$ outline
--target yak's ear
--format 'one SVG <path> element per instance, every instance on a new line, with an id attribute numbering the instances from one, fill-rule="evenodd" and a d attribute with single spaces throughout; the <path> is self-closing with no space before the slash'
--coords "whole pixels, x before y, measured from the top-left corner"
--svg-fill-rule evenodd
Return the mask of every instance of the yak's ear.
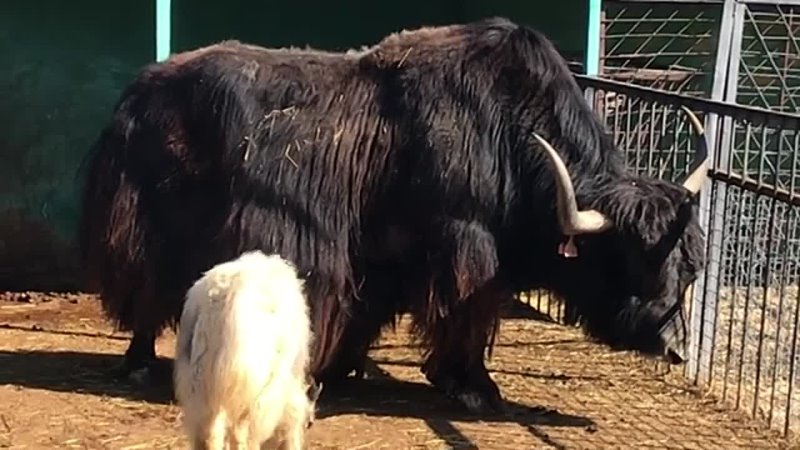
<path id="1" fill-rule="evenodd" d="M 667 231 L 659 240 L 648 252 L 648 259 L 650 263 L 659 264 L 663 262 L 669 255 L 683 235 L 692 217 L 695 201 L 692 196 L 687 196 L 678 207 L 676 217 L 669 226 Z"/>

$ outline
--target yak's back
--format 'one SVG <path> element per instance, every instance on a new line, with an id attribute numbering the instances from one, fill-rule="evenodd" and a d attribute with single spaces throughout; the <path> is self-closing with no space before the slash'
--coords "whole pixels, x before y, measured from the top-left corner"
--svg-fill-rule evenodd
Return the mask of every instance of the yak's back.
<path id="1" fill-rule="evenodd" d="M 330 51 L 308 47 L 303 48 L 294 46 L 274 48 L 244 43 L 237 40 L 228 40 L 196 49 L 175 54 L 164 61 L 150 65 L 146 71 L 150 74 L 156 73 L 169 74 L 208 69 L 214 67 L 225 70 L 268 70 L 276 68 L 303 70 L 331 75 L 331 68 L 335 71 L 376 68 L 398 68 L 404 65 L 444 64 L 453 58 L 486 51 L 500 44 L 512 33 L 521 27 L 506 18 L 494 17 L 463 24 L 424 27 L 403 30 L 388 35 L 375 44 L 341 51 Z"/>

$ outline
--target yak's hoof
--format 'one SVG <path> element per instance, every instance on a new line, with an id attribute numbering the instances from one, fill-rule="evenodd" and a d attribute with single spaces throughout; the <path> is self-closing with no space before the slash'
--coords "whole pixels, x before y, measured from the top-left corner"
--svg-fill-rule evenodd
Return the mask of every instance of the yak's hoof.
<path id="1" fill-rule="evenodd" d="M 151 386 L 153 383 L 153 377 L 151 373 L 151 368 L 148 366 L 130 371 L 127 377 L 128 380 L 132 385 L 140 387 Z"/>
<path id="2" fill-rule="evenodd" d="M 370 358 L 366 358 L 360 366 L 355 369 L 354 376 L 357 379 L 384 379 L 391 378 L 390 374 L 379 366 Z"/>
<path id="3" fill-rule="evenodd" d="M 127 361 L 123 361 L 122 363 L 114 367 L 110 371 L 110 375 L 115 379 L 120 380 L 124 380 L 135 386 L 148 386 L 152 384 L 153 378 L 151 372 L 156 361 L 146 363 L 133 365 Z"/>
<path id="4" fill-rule="evenodd" d="M 501 414 L 506 411 L 505 404 L 497 386 L 487 373 L 475 378 L 479 381 L 467 382 L 460 382 L 453 377 L 440 375 L 435 376 L 425 373 L 430 382 L 447 396 L 461 403 L 470 413 L 482 415 L 493 414 Z"/>
<path id="5" fill-rule="evenodd" d="M 454 397 L 465 406 L 470 413 L 482 415 L 493 414 L 501 414 L 505 412 L 505 405 L 503 400 L 499 395 L 495 395 L 485 392 L 480 392 L 473 390 L 465 389 L 455 393 Z"/>

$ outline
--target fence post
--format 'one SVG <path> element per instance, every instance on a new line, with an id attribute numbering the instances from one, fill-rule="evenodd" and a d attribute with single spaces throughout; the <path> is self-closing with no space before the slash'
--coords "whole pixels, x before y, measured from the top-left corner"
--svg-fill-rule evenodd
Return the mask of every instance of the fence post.
<path id="1" fill-rule="evenodd" d="M 693 289 L 691 313 L 691 334 L 688 365 L 686 369 L 688 378 L 697 384 L 702 378 L 710 382 L 718 299 L 720 265 L 722 264 L 724 224 L 722 220 L 725 212 L 728 185 L 721 183 L 715 184 L 709 180 L 704 187 L 700 198 L 699 219 L 706 233 L 707 245 L 707 265 L 703 276 L 699 277 Z M 727 100 L 732 96 L 735 102 L 740 55 L 744 10 L 745 5 L 735 0 L 725 0 L 720 23 L 713 84 L 711 96 L 712 100 Z M 710 157 L 714 167 L 727 168 L 733 143 L 731 136 L 733 131 L 732 121 L 729 117 L 723 118 L 721 134 L 718 114 L 709 113 L 706 118 L 707 136 Z M 717 188 L 715 193 L 711 187 Z"/>
<path id="2" fill-rule="evenodd" d="M 156 61 L 161 61 L 167 58 L 170 54 L 171 40 L 171 0 L 155 0 L 156 42 Z"/>
<path id="3" fill-rule="evenodd" d="M 588 16 L 587 37 L 584 70 L 586 75 L 595 76 L 599 75 L 599 62 L 602 49 L 600 49 L 602 0 L 588 0 Z"/>

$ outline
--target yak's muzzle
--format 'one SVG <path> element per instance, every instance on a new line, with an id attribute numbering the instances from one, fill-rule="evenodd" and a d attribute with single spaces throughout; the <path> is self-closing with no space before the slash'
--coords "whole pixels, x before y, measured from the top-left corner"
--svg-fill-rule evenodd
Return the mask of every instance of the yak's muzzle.
<path id="1" fill-rule="evenodd" d="M 687 339 L 688 335 L 682 309 L 680 303 L 676 303 L 667 313 L 659 331 L 663 347 L 663 352 L 662 357 L 665 362 L 675 365 L 684 363 L 687 359 Z"/>

